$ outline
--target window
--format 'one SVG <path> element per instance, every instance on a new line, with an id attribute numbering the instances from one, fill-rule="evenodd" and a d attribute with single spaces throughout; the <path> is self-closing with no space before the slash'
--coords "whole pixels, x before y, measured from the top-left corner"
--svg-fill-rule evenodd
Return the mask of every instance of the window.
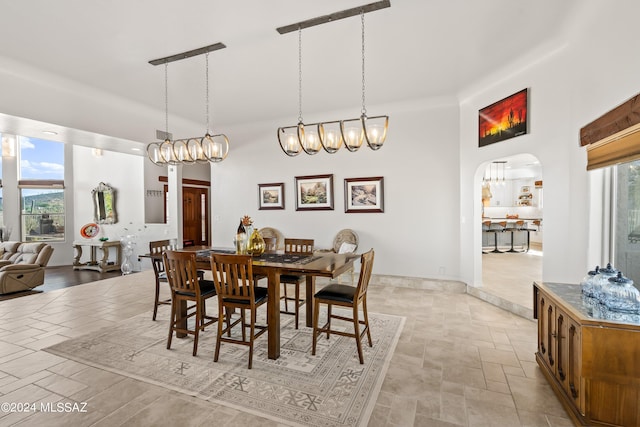
<path id="1" fill-rule="evenodd" d="M 65 237 L 65 222 L 64 165 L 64 144 L 56 142 L 18 136 L 20 160 L 19 166 L 20 178 L 19 182 L 21 203 L 21 236 L 24 241 L 63 241 Z"/>
<path id="2" fill-rule="evenodd" d="M 640 161 L 634 161 L 616 166 L 616 189 L 614 211 L 615 220 L 614 237 L 614 247 L 615 267 L 635 282 L 636 286 L 640 285 Z"/>

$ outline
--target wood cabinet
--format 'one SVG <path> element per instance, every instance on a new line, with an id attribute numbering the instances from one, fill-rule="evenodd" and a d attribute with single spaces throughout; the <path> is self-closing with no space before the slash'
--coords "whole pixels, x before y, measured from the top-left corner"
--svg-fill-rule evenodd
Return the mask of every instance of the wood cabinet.
<path id="1" fill-rule="evenodd" d="M 593 307 L 583 303 L 579 285 L 560 284 L 554 283 L 540 284 L 534 283 L 534 316 L 538 321 L 538 340 L 536 358 L 540 368 L 576 425 L 603 426 L 640 426 L 640 336 L 640 324 L 638 316 L 630 316 L 630 321 L 615 321 L 598 318 L 599 312 L 594 316 Z"/>

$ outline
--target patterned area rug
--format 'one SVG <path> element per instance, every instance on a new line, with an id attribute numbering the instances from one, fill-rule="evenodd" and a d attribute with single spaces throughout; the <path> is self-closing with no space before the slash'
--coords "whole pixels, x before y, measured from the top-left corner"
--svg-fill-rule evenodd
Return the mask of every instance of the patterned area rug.
<path id="1" fill-rule="evenodd" d="M 222 343 L 219 361 L 214 364 L 213 357 L 217 328 L 216 323 L 200 335 L 198 357 L 192 357 L 193 338 L 173 339 L 172 348 L 167 350 L 168 315 L 153 322 L 150 313 L 144 313 L 98 332 L 66 341 L 45 349 L 49 352 L 70 359 L 264 417 L 287 425 L 324 426 L 350 426 L 367 425 L 404 323 L 404 317 L 369 313 L 373 347 L 363 342 L 365 365 L 359 365 L 355 339 L 333 335 L 328 341 L 324 336 L 319 337 L 317 355 L 311 356 L 312 330 L 303 326 L 303 314 L 299 330 L 294 330 L 293 316 L 281 316 L 281 357 L 277 360 L 267 359 L 267 335 L 258 338 L 254 352 L 253 369 L 247 369 L 248 349 L 244 346 Z M 337 321 L 335 325 L 350 329 L 351 325 Z"/>

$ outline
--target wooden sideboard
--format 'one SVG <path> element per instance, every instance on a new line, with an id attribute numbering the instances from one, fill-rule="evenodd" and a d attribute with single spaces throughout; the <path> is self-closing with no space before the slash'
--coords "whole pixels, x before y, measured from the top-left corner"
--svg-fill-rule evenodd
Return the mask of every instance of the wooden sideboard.
<path id="1" fill-rule="evenodd" d="M 610 312 L 582 297 L 579 285 L 552 283 L 534 283 L 534 316 L 538 321 L 538 339 L 536 359 L 543 373 L 576 425 L 601 426 L 640 426 L 640 316 Z"/>
<path id="2" fill-rule="evenodd" d="M 73 264 L 73 270 L 86 269 L 102 272 L 120 270 L 122 261 L 121 250 L 121 245 L 120 241 L 113 241 L 87 240 L 85 241 L 74 241 L 73 244 L 76 252 Z M 88 247 L 90 251 L 89 261 L 82 261 L 83 247 Z M 115 258 L 111 260 L 110 255 L 111 248 L 115 251 Z M 98 248 L 101 252 L 101 256 L 98 260 Z"/>

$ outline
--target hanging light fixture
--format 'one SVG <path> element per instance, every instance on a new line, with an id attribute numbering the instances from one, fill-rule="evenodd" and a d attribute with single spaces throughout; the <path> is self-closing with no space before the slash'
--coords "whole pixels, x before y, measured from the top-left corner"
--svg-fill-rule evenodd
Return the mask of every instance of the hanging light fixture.
<path id="1" fill-rule="evenodd" d="M 302 27 L 298 27 L 298 105 L 299 109 L 298 124 L 293 126 L 279 127 L 277 133 L 278 139 L 281 149 L 289 156 L 297 156 L 302 151 L 310 155 L 317 154 L 321 149 L 320 130 L 318 124 L 308 125 L 306 130 L 303 120 L 302 111 Z"/>
<path id="2" fill-rule="evenodd" d="M 222 161 L 227 157 L 229 146 L 228 138 L 223 134 L 211 135 L 209 124 L 209 63 L 208 58 L 209 52 L 227 47 L 222 42 L 212 45 L 148 62 L 154 65 L 165 64 L 165 140 L 161 143 L 150 143 L 147 147 L 147 153 L 149 158 L 154 164 L 162 166 L 167 165 L 206 163 L 210 162 L 215 163 Z M 206 91 L 205 99 L 206 131 L 205 136 L 201 138 L 192 138 L 171 140 L 171 135 L 168 130 L 168 63 L 205 53 L 205 69 Z"/>
<path id="3" fill-rule="evenodd" d="M 368 117 L 366 113 L 365 98 L 365 37 L 364 14 L 379 9 L 390 7 L 390 0 L 384 0 L 362 6 L 311 19 L 276 29 L 281 35 L 297 30 L 299 34 L 299 119 L 297 125 L 278 128 L 278 138 L 281 149 L 289 156 L 296 156 L 302 152 L 312 155 L 317 153 L 321 147 L 330 154 L 337 152 L 343 144 L 350 151 L 357 151 L 365 141 L 372 150 L 378 150 L 385 142 L 388 126 L 389 116 L 382 116 Z M 362 104 L 361 116 L 353 119 L 329 121 L 305 126 L 302 117 L 302 106 L 301 37 L 301 29 L 326 23 L 353 16 L 361 15 L 362 31 Z"/>
<path id="4" fill-rule="evenodd" d="M 360 118 L 341 120 L 341 131 L 345 146 L 350 151 L 357 151 L 365 141 L 371 150 L 377 150 L 381 148 L 385 141 L 388 127 L 389 116 L 383 116 L 367 117 L 365 98 L 365 28 L 364 11 L 361 11 L 361 39 L 362 61 L 362 108 Z"/>

